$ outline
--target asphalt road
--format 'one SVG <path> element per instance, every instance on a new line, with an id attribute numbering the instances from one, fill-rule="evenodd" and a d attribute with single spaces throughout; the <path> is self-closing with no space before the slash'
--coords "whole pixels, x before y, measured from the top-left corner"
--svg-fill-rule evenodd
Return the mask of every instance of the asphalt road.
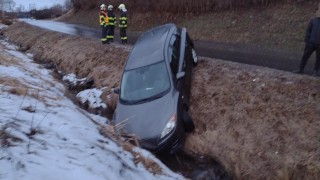
<path id="1" fill-rule="evenodd" d="M 208 41 L 195 41 L 195 48 L 199 56 L 214 58 L 231 61 L 248 64 L 261 66 L 287 71 L 292 71 L 297 69 L 299 65 L 302 56 L 302 52 L 291 52 L 280 50 L 274 50 L 262 48 L 254 46 L 238 44 L 228 44 L 216 42 Z M 25 19 L 21 20 L 29 24 L 43 28 L 68 34 L 87 37 L 89 38 L 100 39 L 100 30 L 79 25 L 70 24 L 59 22 L 54 21 L 38 20 L 33 20 Z M 314 55 L 312 56 L 309 61 L 305 69 L 305 73 L 311 74 L 315 61 Z M 140 34 L 128 32 L 128 43 L 133 45 L 138 38 Z M 115 33 L 115 42 L 119 42 L 119 35 Z"/>

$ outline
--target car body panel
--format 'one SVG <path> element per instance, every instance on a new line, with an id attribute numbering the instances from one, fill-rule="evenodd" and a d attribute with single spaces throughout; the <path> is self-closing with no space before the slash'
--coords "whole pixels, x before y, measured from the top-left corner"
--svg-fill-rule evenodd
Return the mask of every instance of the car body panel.
<path id="1" fill-rule="evenodd" d="M 124 127 L 123 131 L 132 134 L 136 134 L 139 140 L 157 137 L 159 137 L 166 124 L 170 118 L 176 111 L 176 101 L 177 97 L 176 97 L 170 92 L 164 96 L 155 100 L 145 103 L 130 105 L 123 104 L 119 103 L 117 107 L 118 110 L 125 109 L 125 111 L 117 112 L 116 113 L 117 124 L 118 123 L 124 122 Z"/>
<path id="2" fill-rule="evenodd" d="M 129 58 L 126 64 L 125 69 L 126 70 L 134 69 L 143 66 L 145 66 L 156 63 L 162 60 L 164 60 L 164 51 L 167 37 L 170 33 L 170 30 L 174 29 L 176 25 L 172 24 L 168 24 L 153 29 L 146 32 L 141 35 L 141 36 L 135 44 L 129 56 Z"/>
<path id="3" fill-rule="evenodd" d="M 173 153 L 179 150 L 183 146 L 185 139 L 185 131 L 182 112 L 187 111 L 190 93 L 191 77 L 193 64 L 192 52 L 193 44 L 187 33 L 185 38 L 180 38 L 182 30 L 178 28 L 173 24 L 167 24 L 152 29 L 142 34 L 134 46 L 128 58 L 123 72 L 130 71 L 152 65 L 159 62 L 164 61 L 170 78 L 170 89 L 159 97 L 149 100 L 135 103 L 129 101 L 121 100 L 121 93 L 127 91 L 121 91 L 121 86 L 119 99 L 114 116 L 113 124 L 117 125 L 124 124 L 120 126 L 116 126 L 116 131 L 120 132 L 124 132 L 136 135 L 140 143 L 140 146 L 153 152 L 160 153 L 164 153 L 168 152 Z M 172 115 L 176 115 L 176 123 L 174 128 L 167 134 L 161 138 L 161 134 L 165 128 L 169 120 Z M 171 65 L 173 59 L 177 63 L 184 66 L 179 70 L 185 75 L 181 78 L 177 79 L 176 71 L 173 71 Z M 182 45 L 185 50 L 184 57 L 179 59 Z M 186 39 L 187 44 L 181 43 L 181 39 Z"/>

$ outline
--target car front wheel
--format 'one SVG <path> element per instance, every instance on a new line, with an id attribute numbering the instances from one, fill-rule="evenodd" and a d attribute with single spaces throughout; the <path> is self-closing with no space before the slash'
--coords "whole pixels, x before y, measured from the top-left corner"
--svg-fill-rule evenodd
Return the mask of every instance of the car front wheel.
<path id="1" fill-rule="evenodd" d="M 183 121 L 185 129 L 185 131 L 189 133 L 190 132 L 192 132 L 195 128 L 194 122 L 193 121 L 191 117 L 187 111 L 183 111 Z"/>

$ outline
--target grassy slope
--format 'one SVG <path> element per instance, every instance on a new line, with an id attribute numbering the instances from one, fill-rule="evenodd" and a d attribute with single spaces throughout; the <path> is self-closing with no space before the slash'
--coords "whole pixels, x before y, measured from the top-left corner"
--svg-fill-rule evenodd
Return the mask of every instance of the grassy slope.
<path id="1" fill-rule="evenodd" d="M 313 15 L 317 1 L 308 1 L 299 3 L 279 3 L 272 5 L 260 7 L 255 7 L 247 9 L 242 8 L 234 10 L 212 12 L 211 14 L 178 16 L 163 12 L 162 14 L 144 13 L 133 13 L 128 8 L 129 20 L 129 31 L 144 31 L 150 27 L 169 22 L 173 22 L 179 25 L 187 28 L 193 38 L 197 40 L 206 40 L 230 43 L 251 44 L 268 48 L 301 51 L 303 50 L 304 43 L 303 42 L 305 29 L 309 20 Z M 93 9 L 89 10 L 80 10 L 75 13 L 71 12 L 61 20 L 64 21 L 86 25 L 92 27 L 99 28 L 97 13 L 99 9 Z"/>
<path id="2" fill-rule="evenodd" d="M 320 120 L 320 98 L 319 94 L 320 84 L 320 79 L 309 76 L 301 75 L 265 68 L 204 58 L 200 58 L 198 67 L 194 69 L 192 88 L 190 113 L 196 123 L 196 130 L 188 136 L 185 149 L 190 152 L 208 155 L 220 161 L 236 179 L 317 179 L 320 175 L 320 143 L 319 138 Z M 7 38 L 27 49 L 39 61 L 52 61 L 59 70 L 68 73 L 74 72 L 78 77 L 92 77 L 97 88 L 118 86 L 122 67 L 131 47 L 114 45 L 104 46 L 97 40 L 76 37 L 43 30 L 23 23 L 16 23 L 8 28 L 4 33 Z M 108 99 L 104 96 L 104 100 Z"/>

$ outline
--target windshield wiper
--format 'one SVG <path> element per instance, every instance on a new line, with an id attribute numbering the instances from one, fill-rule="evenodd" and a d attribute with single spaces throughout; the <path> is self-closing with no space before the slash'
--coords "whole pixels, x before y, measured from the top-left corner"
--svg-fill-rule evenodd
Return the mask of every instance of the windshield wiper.
<path id="1" fill-rule="evenodd" d="M 156 95 L 150 97 L 135 101 L 134 104 L 142 103 L 151 101 L 157 99 L 161 98 L 161 96 L 162 98 L 164 93 L 162 93 L 164 92 L 160 93 Z"/>

